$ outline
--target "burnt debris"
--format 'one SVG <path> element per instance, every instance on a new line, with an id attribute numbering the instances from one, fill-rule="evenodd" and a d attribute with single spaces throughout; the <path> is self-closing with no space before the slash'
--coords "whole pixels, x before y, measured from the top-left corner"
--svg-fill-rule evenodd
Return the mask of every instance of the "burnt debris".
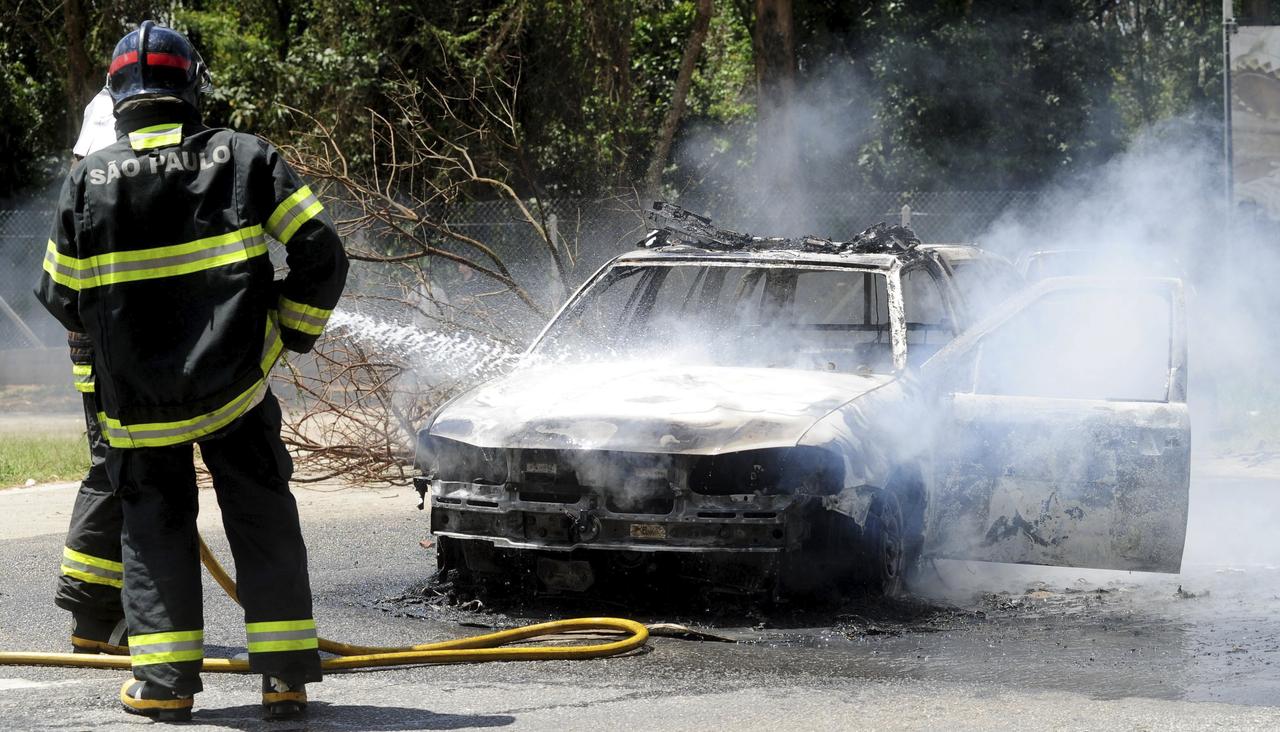
<path id="1" fill-rule="evenodd" d="M 718 227 L 710 219 L 664 201 L 655 201 L 650 209 L 645 212 L 646 217 L 656 227 L 637 245 L 641 248 L 658 248 L 668 246 L 685 246 L 716 251 L 793 251 L 834 254 L 855 253 L 909 254 L 922 242 L 909 227 L 881 222 L 863 231 L 847 242 L 809 235 L 795 238 L 781 237 L 759 237 Z"/>

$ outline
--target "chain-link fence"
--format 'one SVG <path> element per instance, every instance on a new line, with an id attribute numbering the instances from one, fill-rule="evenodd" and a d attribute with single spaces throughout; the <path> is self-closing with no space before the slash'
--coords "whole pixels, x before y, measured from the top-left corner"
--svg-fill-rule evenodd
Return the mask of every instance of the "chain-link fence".
<path id="1" fill-rule="evenodd" d="M 532 209 L 567 255 L 565 282 L 559 282 L 549 253 L 517 206 L 508 201 L 479 201 L 453 209 L 447 217 L 450 227 L 489 246 L 502 258 L 514 276 L 549 313 L 565 295 L 610 258 L 630 248 L 643 236 L 645 225 L 635 200 L 606 199 L 602 200 L 552 200 Z M 912 226 L 926 242 L 975 241 L 1000 217 L 1032 210 L 1036 194 L 1012 191 L 949 191 L 914 193 L 892 192 L 769 197 L 767 205 L 718 202 L 708 210 L 686 203 L 697 212 L 712 214 L 717 224 L 736 230 L 767 235 L 813 234 L 838 239 L 849 237 L 879 221 L 897 222 L 904 204 L 912 208 Z M 39 274 L 53 215 L 48 209 L 26 208 L 0 211 L 0 349 L 59 345 L 64 338 L 60 327 L 35 300 L 30 292 Z M 467 286 L 468 274 L 452 262 L 427 262 L 433 269 L 429 279 L 447 289 Z M 359 282 L 362 269 L 371 267 L 362 263 L 353 268 L 353 280 Z M 446 241 L 439 242 L 443 248 L 464 251 Z"/>
<path id="2" fill-rule="evenodd" d="M 18 209 L 14 210 L 0 210 L 0 348 L 26 348 L 65 342 L 62 329 L 34 298 L 32 291 L 40 272 L 52 221 L 52 211 L 39 209 Z"/>

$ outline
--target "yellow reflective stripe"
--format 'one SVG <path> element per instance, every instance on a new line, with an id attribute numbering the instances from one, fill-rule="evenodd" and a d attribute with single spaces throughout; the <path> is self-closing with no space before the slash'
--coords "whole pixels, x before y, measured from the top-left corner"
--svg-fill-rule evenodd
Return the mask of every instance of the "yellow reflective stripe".
<path id="1" fill-rule="evenodd" d="M 307 619 L 303 620 L 281 621 L 272 621 L 249 623 L 245 624 L 246 632 L 250 634 L 259 633 L 301 630 L 314 630 L 316 626 L 314 619 Z"/>
<path id="2" fill-rule="evenodd" d="M 260 365 L 264 376 L 268 375 L 283 349 L 283 344 L 278 325 L 278 316 L 276 310 L 268 311 L 264 350 Z"/>
<path id="3" fill-rule="evenodd" d="M 99 584 L 119 588 L 123 587 L 122 579 L 115 579 L 96 575 L 69 567 L 62 564 L 61 569 L 62 574 L 86 582 L 94 584 Z"/>
<path id="4" fill-rule="evenodd" d="M 308 197 L 313 196 L 309 186 L 304 185 L 281 202 L 269 217 L 267 223 L 267 230 L 273 232 L 277 231 L 279 225 L 284 218 L 299 202 Z"/>
<path id="5" fill-rule="evenodd" d="M 318 638 L 309 638 L 307 639 L 249 642 L 248 649 L 250 653 L 258 653 L 292 651 L 314 649 L 318 648 Z"/>
<path id="6" fill-rule="evenodd" d="M 235 231 L 182 244 L 102 254 L 80 259 L 57 252 L 56 244 L 51 240 L 47 248 L 44 269 L 58 283 L 77 290 L 116 283 L 181 275 L 242 261 L 266 254 L 267 248 L 261 225 L 255 225 Z"/>
<path id="7" fill-rule="evenodd" d="M 287 244 L 299 227 L 303 224 L 316 216 L 324 208 L 318 200 L 306 208 L 294 218 L 292 222 L 286 227 L 279 237 L 280 242 Z"/>
<path id="8" fill-rule="evenodd" d="M 324 327 L 311 324 L 299 319 L 291 317 L 282 312 L 280 319 L 281 324 L 286 327 L 311 335 L 317 336 L 322 334 Z"/>
<path id="9" fill-rule="evenodd" d="M 142 128 L 129 133 L 130 147 L 135 150 L 143 150 L 178 144 L 182 139 L 182 123 L 166 123 Z"/>
<path id="10" fill-rule="evenodd" d="M 279 303 L 280 307 L 279 316 L 281 324 L 292 329 L 311 335 L 320 335 L 333 311 L 296 302 L 282 296 Z"/>
<path id="11" fill-rule="evenodd" d="M 299 314 L 316 318 L 325 319 L 330 317 L 334 311 L 297 302 L 281 296 L 280 300 L 281 308 L 289 310 Z"/>
<path id="12" fill-rule="evenodd" d="M 170 122 L 168 123 L 162 123 L 138 129 L 133 132 L 137 133 L 152 133 L 181 127 L 181 123 Z"/>
<path id="13" fill-rule="evenodd" d="M 65 268 L 59 265 L 57 259 L 65 257 L 57 251 L 56 243 L 50 239 L 47 244 L 46 254 L 43 264 L 43 269 L 55 283 L 77 290 L 81 289 L 78 276 L 65 270 Z"/>
<path id="14" fill-rule="evenodd" d="M 281 242 L 287 244 L 299 227 L 323 210 L 323 206 L 308 186 L 304 185 L 280 203 L 268 218 L 266 227 L 268 232 Z"/>
<path id="15" fill-rule="evenodd" d="M 174 663 L 192 661 L 201 661 L 203 657 L 203 649 L 191 649 L 189 650 L 159 652 L 155 653 L 144 653 L 131 656 L 131 664 L 135 666 L 148 665 L 160 663 Z"/>
<path id="16" fill-rule="evenodd" d="M 161 147 L 177 145 L 182 142 L 182 135 L 180 131 L 169 134 L 157 135 L 146 138 L 136 138 L 131 135 L 130 142 L 132 149 L 136 151 L 147 150 Z"/>
<path id="17" fill-rule="evenodd" d="M 180 421 L 134 424 L 126 425 L 102 412 L 98 412 L 98 418 L 110 446 L 120 448 L 156 447 L 180 444 L 193 441 L 220 429 L 260 402 L 266 391 L 266 376 L 274 365 L 283 348 L 275 311 L 269 311 L 266 323 L 263 353 L 259 364 L 265 378 L 256 382 L 248 389 L 221 407 L 210 412 Z"/>
<path id="18" fill-rule="evenodd" d="M 203 640 L 203 629 L 187 631 L 173 631 L 130 636 L 130 645 L 134 648 L 163 643 L 171 643 Z"/>
<path id="19" fill-rule="evenodd" d="M 200 661 L 203 657 L 203 630 L 174 631 L 140 635 L 130 635 L 129 644 L 132 665 L 136 666 L 163 663 L 173 663 L 189 661 Z"/>
<path id="20" fill-rule="evenodd" d="M 135 250 L 129 250 L 105 253 L 82 259 L 71 257 L 57 252 L 56 245 L 50 240 L 50 251 L 54 252 L 59 263 L 71 268 L 80 270 L 100 269 L 107 265 L 163 259 L 189 254 L 259 236 L 264 232 L 260 225 L 253 225 L 223 234 L 206 237 L 186 243 Z"/>
<path id="21" fill-rule="evenodd" d="M 264 379 L 257 382 L 225 405 L 213 411 L 187 420 L 126 425 L 100 411 L 99 419 L 110 446 L 123 448 L 156 447 L 187 443 L 219 430 L 259 403 L 265 394 L 266 386 Z"/>
<path id="22" fill-rule="evenodd" d="M 123 572 L 125 566 L 120 562 L 114 561 L 89 555 L 64 546 L 63 551 L 64 558 L 84 564 L 116 572 Z"/>
<path id="23" fill-rule="evenodd" d="M 250 653 L 261 653 L 308 650 L 318 648 L 318 641 L 314 618 L 303 620 L 254 622 L 245 624 L 248 640 L 248 649 Z"/>
<path id="24" fill-rule="evenodd" d="M 74 377 L 73 381 L 73 385 L 76 390 L 83 393 L 93 393 L 95 390 L 95 385 L 92 368 L 92 364 L 73 364 L 72 372 Z"/>

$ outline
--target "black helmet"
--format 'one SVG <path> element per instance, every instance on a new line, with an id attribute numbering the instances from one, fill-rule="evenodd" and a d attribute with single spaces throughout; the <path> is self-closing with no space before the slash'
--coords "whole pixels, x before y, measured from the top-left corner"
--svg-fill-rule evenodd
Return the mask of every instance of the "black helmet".
<path id="1" fill-rule="evenodd" d="M 115 45 L 106 85 L 117 110 L 125 100 L 153 97 L 167 97 L 181 99 L 194 108 L 198 108 L 198 95 L 211 90 L 211 79 L 203 60 L 190 42 L 181 33 L 147 20 L 140 24 L 138 29 L 127 34 Z"/>

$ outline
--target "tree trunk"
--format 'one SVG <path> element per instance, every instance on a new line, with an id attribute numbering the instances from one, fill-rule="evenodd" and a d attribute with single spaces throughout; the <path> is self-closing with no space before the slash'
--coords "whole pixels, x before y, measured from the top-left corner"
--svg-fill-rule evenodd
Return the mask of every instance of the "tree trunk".
<path id="1" fill-rule="evenodd" d="M 65 84 L 65 94 L 67 106 L 66 120 L 68 135 L 68 148 L 73 144 L 79 132 L 84 108 L 97 89 L 90 91 L 88 82 L 91 66 L 85 46 L 86 34 L 85 16 L 80 0 L 64 0 L 63 5 L 65 36 L 65 49 L 67 62 Z"/>
<path id="2" fill-rule="evenodd" d="M 1270 0 L 1244 0 L 1242 10 L 1243 20 L 1246 24 L 1253 25 L 1269 25 L 1271 22 L 1271 4 Z"/>
<path id="3" fill-rule="evenodd" d="M 657 193 L 662 172 L 667 163 L 675 134 L 685 110 L 687 99 L 696 65 L 709 30 L 710 21 L 714 11 L 713 0 L 698 0 L 694 22 L 684 50 L 670 106 L 660 127 L 656 144 L 645 179 L 645 190 L 652 195 Z"/>
<path id="4" fill-rule="evenodd" d="M 791 106 L 794 93 L 796 66 L 792 5 L 792 0 L 756 0 L 753 46 L 757 87 L 757 148 L 756 161 L 760 181 L 770 193 L 788 190 L 794 184 L 797 165 L 797 147 L 791 127 Z"/>

